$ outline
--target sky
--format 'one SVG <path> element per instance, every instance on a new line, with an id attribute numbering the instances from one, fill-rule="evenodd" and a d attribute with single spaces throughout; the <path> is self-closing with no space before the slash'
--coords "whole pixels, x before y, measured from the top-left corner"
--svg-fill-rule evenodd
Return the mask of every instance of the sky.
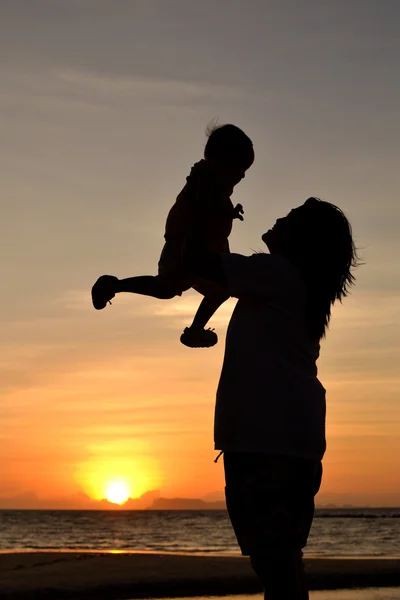
<path id="1" fill-rule="evenodd" d="M 1 0 L 0 9 L 0 167 L 1 174 L 0 271 L 1 282 L 0 395 L 0 505 L 11 505 L 26 496 L 30 507 L 41 501 L 67 507 L 84 494 L 94 501 L 104 498 L 112 482 L 122 482 L 133 499 L 156 489 L 163 497 L 222 498 L 223 462 L 214 463 L 213 412 L 227 324 L 235 302 L 230 299 L 210 321 L 221 339 L 214 349 L 192 350 L 179 344 L 180 332 L 189 324 L 201 298 L 194 291 L 169 301 L 122 295 L 102 312 L 91 307 L 90 287 L 103 272 L 123 277 L 155 273 L 163 241 L 165 218 L 193 163 L 202 158 L 207 124 L 213 120 L 240 125 L 254 142 L 256 161 L 231 198 L 245 207 L 245 222 L 236 221 L 230 241 L 232 250 L 246 255 L 264 248 L 259 236 L 280 217 L 313 195 L 341 206 L 350 220 L 364 265 L 356 271 L 357 283 L 348 299 L 334 310 L 330 330 L 321 348 L 319 376 L 327 390 L 327 450 L 319 502 L 400 506 L 400 271 L 399 204 L 400 172 L 400 4 L 394 0 L 202 0 Z"/>

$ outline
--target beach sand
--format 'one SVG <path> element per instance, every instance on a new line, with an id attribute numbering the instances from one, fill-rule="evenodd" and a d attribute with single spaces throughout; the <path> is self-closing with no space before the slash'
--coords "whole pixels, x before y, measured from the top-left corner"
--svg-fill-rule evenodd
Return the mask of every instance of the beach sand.
<path id="1" fill-rule="evenodd" d="M 0 596 L 2 600 L 33 600 L 61 600 L 68 597 L 77 600 L 117 600 L 143 598 L 210 596 L 234 594 L 260 594 L 261 589 L 247 558 L 227 556 L 195 556 L 145 553 L 117 554 L 89 552 L 0 553 Z M 310 588 L 314 590 L 332 590 L 341 588 L 392 587 L 400 586 L 400 559 L 307 558 L 305 562 Z M 329 599 L 327 595 L 315 596 L 315 600 Z"/>
<path id="2" fill-rule="evenodd" d="M 341 590 L 319 591 L 314 591 L 310 592 L 310 600 L 400 600 L 400 588 L 368 588 L 366 589 L 349 589 Z M 263 594 L 257 594 L 255 595 L 234 595 L 224 596 L 223 600 L 263 600 Z M 179 600 L 218 600 L 218 597 L 198 597 L 196 598 L 180 598 Z M 172 600 L 177 600 L 179 599 L 169 599 Z"/>

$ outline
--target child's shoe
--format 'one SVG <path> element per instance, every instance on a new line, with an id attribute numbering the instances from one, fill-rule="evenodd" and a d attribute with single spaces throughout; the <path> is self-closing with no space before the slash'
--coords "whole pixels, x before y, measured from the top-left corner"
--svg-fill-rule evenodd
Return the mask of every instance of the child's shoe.
<path id="1" fill-rule="evenodd" d="M 117 277 L 109 275 L 103 275 L 97 280 L 93 286 L 91 291 L 92 301 L 93 305 L 96 310 L 100 310 L 104 308 L 107 304 L 115 296 L 118 279 Z"/>
<path id="2" fill-rule="evenodd" d="M 214 346 L 218 341 L 218 337 L 213 329 L 205 329 L 201 328 L 187 327 L 184 331 L 180 338 L 181 343 L 188 347 L 195 348 L 206 348 Z"/>

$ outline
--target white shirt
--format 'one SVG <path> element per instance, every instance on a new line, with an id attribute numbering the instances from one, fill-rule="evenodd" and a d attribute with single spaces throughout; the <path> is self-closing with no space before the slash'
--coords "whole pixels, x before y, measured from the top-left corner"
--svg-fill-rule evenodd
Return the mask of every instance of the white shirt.
<path id="1" fill-rule="evenodd" d="M 316 362 L 319 356 L 319 343 L 310 339 L 306 318 L 307 288 L 299 271 L 280 255 L 257 254 L 247 257 L 237 254 L 223 254 L 222 259 L 230 295 L 239 299 L 231 318 L 227 332 L 225 354 L 217 394 L 214 429 L 215 450 L 231 451 L 276 453 L 320 460 L 326 450 L 325 433 L 325 390 L 318 379 Z"/>

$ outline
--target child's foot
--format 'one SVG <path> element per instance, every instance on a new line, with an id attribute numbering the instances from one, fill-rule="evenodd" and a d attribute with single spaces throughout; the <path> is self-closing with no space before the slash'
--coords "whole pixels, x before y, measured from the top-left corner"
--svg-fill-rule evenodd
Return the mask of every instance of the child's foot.
<path id="1" fill-rule="evenodd" d="M 213 329 L 205 329 L 197 327 L 186 327 L 184 331 L 180 338 L 181 343 L 188 347 L 195 348 L 206 348 L 214 346 L 218 341 L 218 337 Z"/>
<path id="2" fill-rule="evenodd" d="M 100 310 L 104 308 L 107 304 L 115 295 L 117 282 L 119 281 L 117 277 L 109 275 L 103 275 L 96 281 L 91 290 L 92 302 L 95 309 Z"/>

